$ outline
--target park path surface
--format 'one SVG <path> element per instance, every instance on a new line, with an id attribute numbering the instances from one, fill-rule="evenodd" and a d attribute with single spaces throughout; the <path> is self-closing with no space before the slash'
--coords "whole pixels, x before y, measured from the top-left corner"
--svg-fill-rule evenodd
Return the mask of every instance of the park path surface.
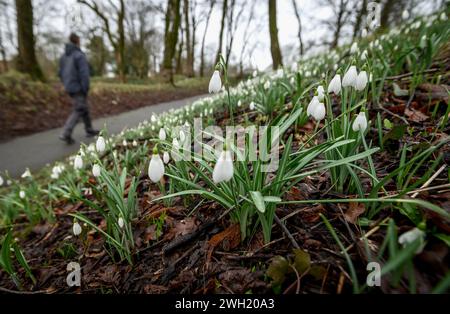
<path id="1" fill-rule="evenodd" d="M 40 169 L 47 164 L 64 158 L 78 151 L 81 142 L 87 144 L 96 140 L 93 138 L 85 138 L 83 123 L 79 122 L 73 133 L 73 138 L 77 141 L 72 145 L 68 145 L 57 139 L 63 128 L 54 129 L 47 131 L 34 134 L 29 136 L 21 137 L 0 144 L 0 173 L 8 171 L 11 177 L 15 178 L 21 175 L 28 167 L 32 172 Z M 184 99 L 162 103 L 145 107 L 113 116 L 97 119 L 93 121 L 94 127 L 100 129 L 106 125 L 109 134 L 115 134 L 120 133 L 123 129 L 136 126 L 141 122 L 150 118 L 152 113 L 158 114 L 173 109 L 179 108 L 189 104 L 200 98 L 205 97 L 205 94 Z"/>

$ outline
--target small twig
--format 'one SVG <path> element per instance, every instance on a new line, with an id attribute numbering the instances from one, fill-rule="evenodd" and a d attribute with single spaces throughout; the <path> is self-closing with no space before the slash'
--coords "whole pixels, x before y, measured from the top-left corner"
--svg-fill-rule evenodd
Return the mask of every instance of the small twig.
<path id="1" fill-rule="evenodd" d="M 421 189 L 424 188 L 428 187 L 431 183 L 447 166 L 448 165 L 444 164 L 432 176 L 421 186 Z M 411 197 L 412 198 L 416 198 L 419 193 L 420 192 L 415 192 Z"/>
<path id="2" fill-rule="evenodd" d="M 378 106 L 380 109 L 393 116 L 403 121 L 404 123 L 405 121 L 405 124 L 409 125 L 409 122 L 406 120 L 407 119 L 399 115 L 394 113 L 391 111 L 387 109 L 380 103 L 379 102 Z"/>
<path id="3" fill-rule="evenodd" d="M 26 295 L 39 294 L 44 294 L 48 292 L 43 290 L 37 291 L 22 291 L 12 290 L 2 287 L 0 287 L 0 291 L 13 294 L 22 294 Z"/>
<path id="4" fill-rule="evenodd" d="M 277 224 L 279 224 L 283 231 L 289 239 L 295 248 L 299 249 L 300 247 L 292 235 L 284 224 L 278 217 L 275 213 L 274 216 L 274 218 Z"/>

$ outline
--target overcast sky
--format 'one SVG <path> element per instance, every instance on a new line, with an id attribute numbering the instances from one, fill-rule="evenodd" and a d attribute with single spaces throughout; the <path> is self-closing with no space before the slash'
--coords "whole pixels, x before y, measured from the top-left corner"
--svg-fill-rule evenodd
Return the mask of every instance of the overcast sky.
<path id="1" fill-rule="evenodd" d="M 78 23 L 78 27 L 86 29 L 100 23 L 98 19 L 83 5 L 78 4 L 76 0 L 33 0 L 36 18 L 40 20 L 35 22 L 46 30 L 54 30 L 55 34 L 66 37 L 73 30 L 77 28 L 68 16 L 78 15 L 78 12 L 82 12 L 83 20 Z M 249 49 L 255 45 L 257 45 L 251 58 L 244 58 L 245 65 L 263 70 L 271 66 L 270 42 L 268 26 L 267 0 L 257 0 L 254 9 L 254 18 L 249 28 L 250 34 L 247 47 Z M 310 41 L 321 41 L 330 37 L 331 33 L 326 28 L 322 21 L 329 20 L 334 16 L 330 7 L 319 5 L 319 0 L 296 0 L 301 14 L 303 33 L 303 41 L 306 45 Z M 279 40 L 283 51 L 283 57 L 286 64 L 290 61 L 296 60 L 299 53 L 299 47 L 297 34 L 298 28 L 298 23 L 293 11 L 292 0 L 277 0 Z M 206 43 L 211 59 L 217 48 L 221 14 L 221 1 L 215 5 L 210 22 L 206 39 Z M 232 51 L 232 57 L 239 57 L 244 40 L 243 39 L 248 17 L 250 13 L 250 1 L 248 0 L 236 33 Z M 161 34 L 164 30 L 163 14 L 157 12 L 152 20 L 148 21 L 149 25 L 154 25 Z M 414 8 L 414 12 L 422 14 L 430 10 L 430 1 L 424 0 Z M 201 23 L 197 31 L 197 49 L 200 48 L 201 37 L 206 23 Z M 55 3 L 58 11 L 47 12 L 46 6 L 40 4 L 45 3 Z M 15 49 L 7 43 L 9 55 L 15 53 Z M 159 2 L 166 5 L 167 0 L 152 0 L 154 4 Z M 62 46 L 53 49 L 61 50 L 53 53 L 60 53 L 64 50 Z M 317 51 L 320 47 L 313 46 L 311 51 Z M 105 0 L 96 0 L 100 3 L 109 3 Z M 126 2 L 137 1 L 146 1 L 144 0 L 126 0 Z M 198 0 L 201 4 L 209 0 Z M 8 0 L 13 7 L 13 0 Z M 39 44 L 40 37 L 38 33 L 37 39 Z M 237 0 L 239 4 L 245 0 Z M 349 41 L 344 38 L 341 42 Z M 196 56 L 200 55 L 197 50 Z M 433 0 L 435 3 L 440 0 Z"/>

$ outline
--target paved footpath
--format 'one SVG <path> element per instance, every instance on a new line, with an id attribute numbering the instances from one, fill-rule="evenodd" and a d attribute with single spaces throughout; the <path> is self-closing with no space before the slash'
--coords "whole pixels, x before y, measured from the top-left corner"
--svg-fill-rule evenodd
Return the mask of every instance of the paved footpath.
<path id="1" fill-rule="evenodd" d="M 7 170 L 12 177 L 19 177 L 28 166 L 32 172 L 38 170 L 47 164 L 64 158 L 78 151 L 80 142 L 89 143 L 96 140 L 93 138 L 86 138 L 84 134 L 84 128 L 81 121 L 74 130 L 73 137 L 77 142 L 72 145 L 67 145 L 58 139 L 58 136 L 61 132 L 62 128 L 53 129 L 28 136 L 16 138 L 10 141 L 0 144 L 0 174 Z M 150 118 L 152 113 L 158 114 L 173 108 L 176 109 L 192 103 L 197 99 L 205 97 L 205 95 L 174 101 L 162 103 L 141 108 L 114 116 L 102 118 L 93 121 L 94 127 L 99 129 L 103 128 L 105 124 L 107 129 L 110 134 L 119 134 L 123 129 L 136 126 L 142 121 Z"/>

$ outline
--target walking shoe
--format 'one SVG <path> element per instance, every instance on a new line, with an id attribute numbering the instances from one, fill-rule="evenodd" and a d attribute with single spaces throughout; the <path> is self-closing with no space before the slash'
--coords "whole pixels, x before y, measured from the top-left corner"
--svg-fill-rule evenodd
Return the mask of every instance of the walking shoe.
<path id="1" fill-rule="evenodd" d="M 63 141 L 67 144 L 70 145 L 75 143 L 75 141 L 71 136 L 61 135 L 60 134 L 59 139 Z"/>
<path id="2" fill-rule="evenodd" d="M 100 132 L 100 131 L 93 129 L 86 131 L 86 137 L 92 137 L 97 136 Z"/>

